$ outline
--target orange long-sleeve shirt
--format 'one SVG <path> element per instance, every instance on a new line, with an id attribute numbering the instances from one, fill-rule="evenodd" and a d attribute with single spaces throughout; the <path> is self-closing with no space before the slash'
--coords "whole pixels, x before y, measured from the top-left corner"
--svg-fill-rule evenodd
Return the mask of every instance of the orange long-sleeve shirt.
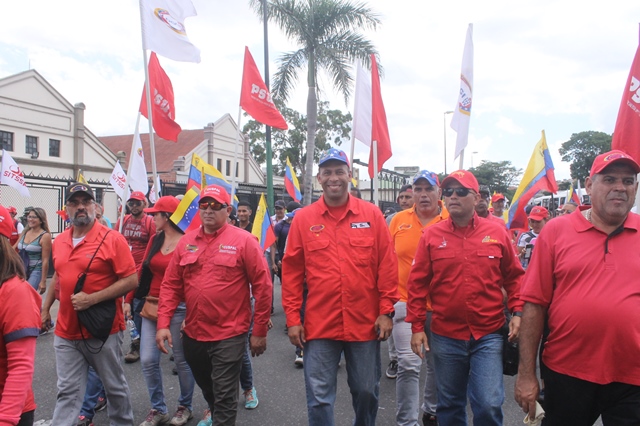
<path id="1" fill-rule="evenodd" d="M 393 306 L 398 299 L 397 288 L 397 259 L 386 223 L 380 210 L 373 205 L 356 198 L 349 196 L 347 205 L 340 217 L 333 217 L 323 198 L 297 213 L 290 228 L 283 265 L 282 282 L 283 305 L 287 318 L 287 326 L 300 325 L 300 310 L 305 279 L 308 290 L 304 326 L 306 339 L 328 339 L 348 341 L 366 341 L 378 338 L 373 326 L 378 316 L 393 311 Z"/>

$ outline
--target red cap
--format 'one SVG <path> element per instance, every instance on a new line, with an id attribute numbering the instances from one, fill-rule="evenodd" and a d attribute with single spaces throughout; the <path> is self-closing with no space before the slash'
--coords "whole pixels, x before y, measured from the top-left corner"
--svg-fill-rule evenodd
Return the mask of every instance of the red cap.
<path id="1" fill-rule="evenodd" d="M 230 197 L 226 190 L 222 186 L 216 185 L 208 185 L 205 189 L 200 195 L 200 199 L 202 200 L 205 198 L 212 198 L 216 201 L 221 202 L 219 203 L 230 205 Z"/>
<path id="2" fill-rule="evenodd" d="M 540 221 L 548 218 L 549 214 L 548 210 L 544 207 L 540 206 L 537 206 L 533 207 L 529 214 L 529 219 Z"/>
<path id="3" fill-rule="evenodd" d="M 10 205 L 7 209 L 8 213 L 17 214 L 17 209 L 15 207 L 11 206 Z"/>
<path id="4" fill-rule="evenodd" d="M 499 193 L 495 194 L 491 197 L 491 202 L 494 203 L 501 200 L 505 200 L 505 196 L 503 194 Z"/>
<path id="5" fill-rule="evenodd" d="M 134 199 L 134 200 L 143 201 L 143 203 L 146 199 L 145 194 L 140 191 L 135 191 L 133 192 L 132 192 L 129 198 L 129 200 Z"/>
<path id="6" fill-rule="evenodd" d="M 631 166 L 635 173 L 640 173 L 640 165 L 629 155 L 622 151 L 618 150 L 613 150 L 602 154 L 596 157 L 592 165 L 590 173 L 590 177 L 600 173 L 607 167 L 617 162 L 624 162 Z"/>
<path id="7" fill-rule="evenodd" d="M 178 206 L 181 201 L 173 196 L 164 196 L 159 198 L 153 207 L 144 209 L 144 213 L 149 213 L 151 214 L 161 212 L 170 213 L 170 214 L 174 213 Z"/>
<path id="8" fill-rule="evenodd" d="M 461 184 L 465 188 L 470 189 L 479 194 L 479 185 L 477 180 L 474 175 L 470 172 L 465 170 L 458 170 L 453 172 L 443 180 L 441 184 L 441 188 L 447 188 L 451 182 L 456 181 Z"/>
<path id="9" fill-rule="evenodd" d="M 10 239 L 13 233 L 14 233 L 14 229 L 13 220 L 9 214 L 9 210 L 4 207 L 0 205 L 0 234 Z"/>

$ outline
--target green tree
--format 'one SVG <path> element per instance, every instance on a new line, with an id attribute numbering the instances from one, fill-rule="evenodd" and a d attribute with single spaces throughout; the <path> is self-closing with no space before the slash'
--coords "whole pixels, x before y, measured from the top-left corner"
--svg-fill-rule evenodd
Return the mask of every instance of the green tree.
<path id="1" fill-rule="evenodd" d="M 491 192 L 497 192 L 505 194 L 510 199 L 512 198 L 514 191 L 509 190 L 509 187 L 516 184 L 518 179 L 522 173 L 522 169 L 519 169 L 513 166 L 510 161 L 504 161 L 494 162 L 483 160 L 479 166 L 469 169 L 474 174 L 480 185 L 485 185 L 489 187 Z"/>
<path id="2" fill-rule="evenodd" d="M 559 151 L 563 162 L 570 162 L 570 174 L 573 179 L 579 179 L 582 183 L 589 176 L 591 166 L 596 156 L 605 152 L 611 150 L 612 136 L 604 132 L 592 131 L 586 131 L 572 134 L 569 140 L 563 143 Z"/>
<path id="3" fill-rule="evenodd" d="M 307 152 L 307 117 L 299 112 L 285 106 L 281 100 L 275 100 L 276 105 L 289 125 L 289 130 L 272 129 L 273 158 L 274 156 L 273 173 L 281 176 L 285 173 L 286 158 L 289 157 L 295 171 L 300 171 L 301 181 L 304 183 Z M 317 129 L 314 142 L 315 146 L 313 160 L 318 161 L 321 153 L 333 145 L 339 146 L 350 137 L 352 117 L 350 113 L 344 114 L 339 110 L 329 110 L 329 102 L 319 102 L 318 106 Z M 251 120 L 243 127 L 243 132 L 248 135 L 251 152 L 258 163 L 262 164 L 266 163 L 264 126 L 255 120 Z"/>
<path id="4" fill-rule="evenodd" d="M 249 0 L 251 4 L 262 20 L 263 1 L 267 3 L 267 19 L 273 20 L 289 38 L 299 46 L 298 50 L 285 53 L 279 58 L 279 69 L 274 75 L 272 92 L 274 97 L 287 101 L 298 79 L 298 73 L 306 68 L 308 89 L 307 104 L 307 151 L 314 151 L 316 133 L 318 126 L 318 95 L 317 78 L 320 68 L 328 73 L 334 86 L 343 94 L 346 103 L 350 95 L 353 81 L 349 71 L 352 63 L 359 58 L 370 69 L 370 54 L 377 52 L 372 43 L 357 31 L 364 29 L 375 29 L 380 23 L 378 16 L 364 3 L 345 0 Z M 307 156 L 304 168 L 304 205 L 311 204 L 313 166 L 314 162 L 313 156 Z"/>

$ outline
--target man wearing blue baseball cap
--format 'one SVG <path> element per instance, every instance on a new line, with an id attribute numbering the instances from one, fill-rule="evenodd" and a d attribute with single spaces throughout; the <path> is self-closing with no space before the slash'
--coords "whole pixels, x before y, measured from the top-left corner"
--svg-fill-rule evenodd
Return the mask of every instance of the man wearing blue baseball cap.
<path id="1" fill-rule="evenodd" d="M 427 170 L 422 170 L 412 178 L 411 192 L 413 200 L 412 206 L 396 214 L 391 221 L 390 230 L 398 259 L 398 291 L 401 298 L 395 305 L 393 336 L 398 356 L 398 371 L 396 387 L 396 420 L 399 425 L 418 425 L 419 403 L 419 384 L 422 359 L 412 351 L 411 344 L 412 331 L 411 324 L 405 322 L 407 298 L 407 282 L 420 238 L 424 229 L 447 218 L 449 214 L 440 200 L 441 193 L 437 175 Z M 422 409 L 424 426 L 437 425 L 436 412 L 437 396 L 432 354 L 426 352 L 426 377 Z M 431 307 L 429 302 L 425 332 L 430 334 Z"/>
<path id="2" fill-rule="evenodd" d="M 355 415 L 354 425 L 374 425 L 378 409 L 379 383 L 381 375 L 380 342 L 388 338 L 393 327 L 394 305 L 397 300 L 397 261 L 387 226 L 381 211 L 374 205 L 351 196 L 349 190 L 351 175 L 346 153 L 332 147 L 320 157 L 317 179 L 323 190 L 323 195 L 318 201 L 296 212 L 289 233 L 286 251 L 283 261 L 282 300 L 287 319 L 288 332 L 291 343 L 304 350 L 304 366 L 309 426 L 323 426 L 335 424 L 333 407 L 336 399 L 337 373 L 340 357 L 344 353 Z M 300 316 L 305 280 L 308 292 L 303 326 Z"/>

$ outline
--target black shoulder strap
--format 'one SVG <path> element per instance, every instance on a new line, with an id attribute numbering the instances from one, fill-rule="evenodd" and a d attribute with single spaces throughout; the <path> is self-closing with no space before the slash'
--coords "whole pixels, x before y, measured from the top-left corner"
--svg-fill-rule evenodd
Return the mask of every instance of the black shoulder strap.
<path id="1" fill-rule="evenodd" d="M 103 238 L 97 248 L 90 260 L 90 261 L 85 270 L 78 278 L 78 281 L 74 290 L 74 294 L 78 293 L 78 292 L 82 291 L 86 277 L 86 276 L 93 261 L 98 252 L 105 240 L 107 236 L 111 231 L 112 230 L 108 230 L 105 234 Z"/>

